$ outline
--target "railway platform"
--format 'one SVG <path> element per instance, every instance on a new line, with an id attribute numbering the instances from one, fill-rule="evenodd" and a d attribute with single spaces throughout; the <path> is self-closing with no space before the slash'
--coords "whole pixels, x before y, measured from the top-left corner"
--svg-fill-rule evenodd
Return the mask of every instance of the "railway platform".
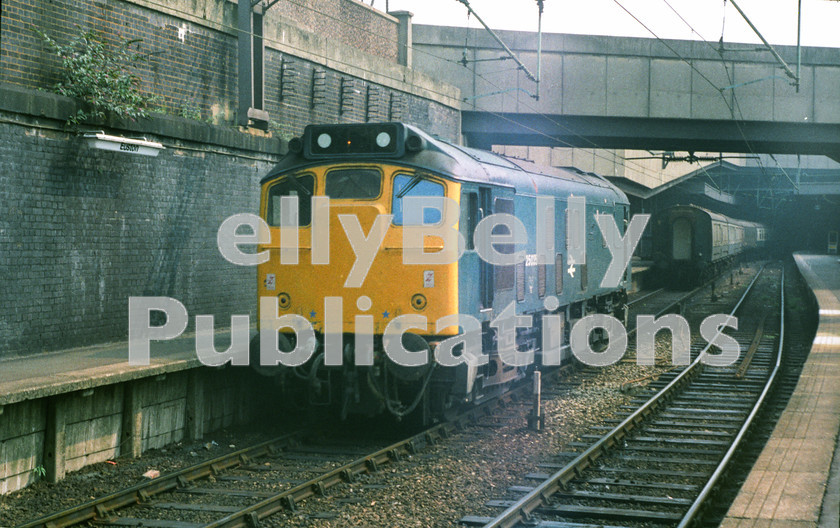
<path id="1" fill-rule="evenodd" d="M 722 528 L 784 527 L 788 528 L 837 527 L 840 496 L 840 446 L 837 442 L 840 429 L 840 261 L 837 256 L 794 254 L 796 264 L 816 298 L 819 309 L 819 322 L 813 345 L 794 392 L 768 441 L 721 524 Z"/>
<path id="2" fill-rule="evenodd" d="M 80 390 L 85 390 L 105 385 L 194 368 L 200 365 L 194 351 L 194 341 L 187 337 L 180 337 L 174 340 L 151 342 L 150 365 L 128 365 L 128 342 L 118 342 L 0 360 L 0 407 L 26 400 L 37 399 Z"/>
<path id="3" fill-rule="evenodd" d="M 19 489 L 40 478 L 57 481 L 70 471 L 119 456 L 140 456 L 144 451 L 184 440 L 198 440 L 206 433 L 253 418 L 259 407 L 253 404 L 261 389 L 260 376 L 247 367 L 206 368 L 196 357 L 194 336 L 186 335 L 172 340 L 151 342 L 149 365 L 129 365 L 127 341 L 0 360 L 0 495 Z M 226 350 L 230 341 L 229 332 L 217 332 L 216 350 Z"/>

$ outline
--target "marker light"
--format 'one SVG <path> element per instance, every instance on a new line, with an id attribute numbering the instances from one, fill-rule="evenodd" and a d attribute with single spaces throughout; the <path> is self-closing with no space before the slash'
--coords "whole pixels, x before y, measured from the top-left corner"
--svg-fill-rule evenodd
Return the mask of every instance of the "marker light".
<path id="1" fill-rule="evenodd" d="M 427 304 L 427 300 L 425 296 L 421 294 L 414 294 L 411 299 L 411 305 L 415 310 L 420 311 L 424 309 Z"/>
<path id="2" fill-rule="evenodd" d="M 380 148 L 384 148 L 388 146 L 391 142 L 391 135 L 386 132 L 380 132 L 376 137 L 376 143 Z"/>
<path id="3" fill-rule="evenodd" d="M 303 156 L 309 159 L 340 157 L 385 157 L 396 158 L 405 155 L 405 147 L 406 129 L 403 123 L 376 123 L 329 125 L 309 125 L 304 129 Z"/>
<path id="4" fill-rule="evenodd" d="M 291 305 L 291 299 L 289 294 L 285 292 L 282 292 L 277 295 L 278 300 L 278 304 L 279 308 L 284 309 L 288 309 Z"/>
<path id="5" fill-rule="evenodd" d="M 321 133 L 317 139 L 317 143 L 320 148 L 325 149 L 329 147 L 332 143 L 332 139 L 330 135 L 326 133 Z"/>

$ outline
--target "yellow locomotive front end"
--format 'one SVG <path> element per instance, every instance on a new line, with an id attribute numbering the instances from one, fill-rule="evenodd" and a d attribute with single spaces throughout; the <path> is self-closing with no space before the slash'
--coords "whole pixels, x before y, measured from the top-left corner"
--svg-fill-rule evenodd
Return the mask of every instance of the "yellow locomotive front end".
<path id="1" fill-rule="evenodd" d="M 457 200 L 460 186 L 456 183 L 390 164 L 338 163 L 308 168 L 279 176 L 263 185 L 261 200 L 261 215 L 269 225 L 271 243 L 260 246 L 259 251 L 268 250 L 269 260 L 258 267 L 258 293 L 260 297 L 273 296 L 278 298 L 279 314 L 292 313 L 308 318 L 316 332 L 325 333 L 325 298 L 342 299 L 342 332 L 352 334 L 356 331 L 355 315 L 366 314 L 372 316 L 374 334 L 381 334 L 395 317 L 406 314 L 422 314 L 432 321 L 445 315 L 458 313 L 457 298 L 457 264 L 405 264 L 404 259 L 404 228 L 406 219 L 400 203 L 409 196 L 452 196 Z M 284 198 L 296 197 L 298 202 L 297 225 L 289 228 L 281 226 Z M 427 236 L 423 238 L 423 253 L 433 254 L 444 249 L 441 237 Z M 441 219 L 438 209 L 425 210 L 424 224 L 439 224 Z M 295 240 L 284 248 L 284 239 Z M 422 180 L 412 185 L 416 177 Z M 411 184 L 411 190 L 401 194 Z"/>
<path id="2" fill-rule="evenodd" d="M 260 373 L 277 376 L 288 396 L 305 406 L 330 405 L 338 409 L 342 417 L 352 413 L 376 414 L 384 410 L 401 417 L 427 405 L 420 396 L 429 390 L 435 364 L 431 349 L 436 338 L 457 333 L 457 326 L 435 332 L 435 320 L 458 312 L 458 258 L 447 258 L 446 233 L 457 233 L 459 184 L 418 167 L 405 166 L 388 159 L 388 153 L 372 156 L 371 152 L 399 141 L 400 128 L 383 125 L 307 130 L 308 148 L 292 143 L 294 161 L 262 180 L 260 215 L 270 231 L 257 250 L 268 258 L 257 269 L 261 340 L 277 338 L 277 352 L 305 360 L 277 361 L 258 340 L 252 343 L 252 365 L 258 362 Z M 390 330 L 398 333 L 411 364 L 405 365 L 384 352 L 383 335 Z M 305 336 L 311 343 L 299 343 Z M 446 214 L 447 201 L 452 214 Z"/>

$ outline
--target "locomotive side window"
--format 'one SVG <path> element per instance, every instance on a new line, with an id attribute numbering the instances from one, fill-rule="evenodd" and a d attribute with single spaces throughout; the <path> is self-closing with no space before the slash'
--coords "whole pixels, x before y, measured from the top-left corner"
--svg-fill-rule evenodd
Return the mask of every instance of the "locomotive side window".
<path id="1" fill-rule="evenodd" d="M 332 199 L 375 199 L 380 195 L 382 178 L 380 172 L 374 169 L 354 168 L 350 169 L 338 169 L 329 171 L 326 175 L 325 188 L 325 194 Z"/>
<path id="2" fill-rule="evenodd" d="M 403 198 L 409 196 L 440 197 L 444 197 L 444 188 L 442 184 L 422 178 L 418 175 L 412 176 L 400 174 L 394 178 L 392 206 L 392 213 L 393 217 L 392 222 L 395 225 L 409 225 L 404 223 L 403 210 Z M 432 225 L 441 222 L 441 213 L 438 209 L 432 208 L 424 208 L 422 223 L 425 225 Z"/>
<path id="3" fill-rule="evenodd" d="M 461 232 L 465 239 L 465 250 L 474 250 L 474 237 L 475 229 L 479 220 L 479 216 L 478 197 L 477 193 L 471 192 L 462 194 L 462 217 L 460 220 Z"/>
<path id="4" fill-rule="evenodd" d="M 495 278 L 494 282 L 497 290 L 512 289 L 515 283 L 515 266 L 512 265 L 508 266 L 495 266 Z M 497 198 L 494 203 L 494 213 L 504 213 L 514 215 L 514 202 L 510 199 Z M 495 249 L 500 253 L 505 254 L 511 254 L 515 252 L 515 244 L 494 244 Z M 497 235 L 509 235 L 510 233 L 506 225 L 498 225 L 493 228 L 492 234 Z"/>
<path id="5" fill-rule="evenodd" d="M 310 198 L 314 192 L 314 177 L 310 175 L 302 175 L 283 178 L 269 188 L 268 192 L 266 210 L 266 222 L 273 227 L 281 226 L 281 198 L 285 196 L 298 196 L 298 226 L 305 226 L 311 224 L 311 203 Z"/>

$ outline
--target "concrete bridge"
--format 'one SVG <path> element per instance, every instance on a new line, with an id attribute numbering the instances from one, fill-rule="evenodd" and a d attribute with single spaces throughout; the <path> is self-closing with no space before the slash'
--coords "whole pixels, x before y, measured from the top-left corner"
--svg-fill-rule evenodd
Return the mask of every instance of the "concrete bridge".
<path id="1" fill-rule="evenodd" d="M 539 99 L 534 98 L 538 88 L 512 60 L 496 60 L 505 53 L 486 30 L 417 25 L 413 27 L 413 66 L 460 88 L 463 96 L 462 132 L 470 145 L 487 148 L 492 144 L 768 153 L 821 154 L 840 160 L 840 50 L 831 48 L 802 48 L 799 90 L 793 86 L 771 54 L 752 45 L 728 45 L 720 52 L 717 43 L 615 37 L 543 34 Z M 500 31 L 499 35 L 533 73 L 538 72 L 536 33 Z M 797 61 L 796 47 L 775 48 L 794 71 Z"/>

